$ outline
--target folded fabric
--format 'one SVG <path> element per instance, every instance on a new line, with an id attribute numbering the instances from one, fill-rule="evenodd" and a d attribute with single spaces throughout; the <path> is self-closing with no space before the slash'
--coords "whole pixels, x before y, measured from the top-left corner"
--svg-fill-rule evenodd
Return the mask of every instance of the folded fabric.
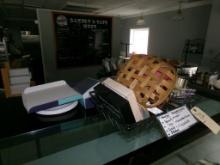
<path id="1" fill-rule="evenodd" d="M 65 104 L 69 104 L 74 102 L 77 101 L 83 97 L 76 91 L 68 85 L 65 81 L 61 80 L 62 81 L 58 81 L 54 82 L 27 88 L 26 88 L 22 94 L 22 98 L 24 106 L 26 109 L 28 113 L 35 113 L 40 111 L 49 109 L 51 108 L 60 106 Z"/>

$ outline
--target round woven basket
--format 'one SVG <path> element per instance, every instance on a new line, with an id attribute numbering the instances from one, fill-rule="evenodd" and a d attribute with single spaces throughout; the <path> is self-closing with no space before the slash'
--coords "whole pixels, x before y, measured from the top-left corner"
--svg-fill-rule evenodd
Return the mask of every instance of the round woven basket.
<path id="1" fill-rule="evenodd" d="M 132 55 L 131 59 L 121 68 L 116 77 L 116 81 L 117 81 L 126 86 L 134 91 L 136 97 L 139 104 L 145 108 L 158 106 L 162 104 L 168 97 L 171 92 L 175 86 L 176 78 L 176 69 L 166 60 L 162 59 L 158 57 L 147 55 L 142 55 Z"/>

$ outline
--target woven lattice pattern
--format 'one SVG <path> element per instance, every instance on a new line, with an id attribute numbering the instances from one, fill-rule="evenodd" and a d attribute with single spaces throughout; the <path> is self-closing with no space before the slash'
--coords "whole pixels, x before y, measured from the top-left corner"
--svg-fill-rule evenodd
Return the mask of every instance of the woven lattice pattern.
<path id="1" fill-rule="evenodd" d="M 174 67 L 170 65 L 167 61 L 159 58 L 158 57 L 142 55 L 133 55 L 131 58 L 118 73 L 117 76 L 116 80 L 134 91 L 138 102 L 144 107 L 152 107 L 157 106 L 163 103 L 167 98 L 174 87 L 175 86 L 176 78 L 176 71 Z"/>

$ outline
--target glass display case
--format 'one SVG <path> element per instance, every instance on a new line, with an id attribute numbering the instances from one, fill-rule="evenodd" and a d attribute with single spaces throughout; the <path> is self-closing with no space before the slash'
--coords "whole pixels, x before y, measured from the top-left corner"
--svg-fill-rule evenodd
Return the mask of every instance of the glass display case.
<path id="1" fill-rule="evenodd" d="M 0 138 L 1 164 L 20 164 L 30 162 L 27 164 L 65 164 L 68 162 L 72 164 L 76 163 L 87 164 L 104 164 L 109 162 L 128 159 L 132 156 L 134 156 L 141 152 L 146 154 L 146 162 L 151 162 L 168 153 L 192 141 L 208 132 L 206 128 L 199 123 L 188 130 L 182 133 L 170 140 L 167 140 L 157 120 L 152 116 L 147 123 L 124 133 L 115 128 L 109 120 L 105 120 L 103 116 L 98 113 L 96 109 L 85 110 L 79 106 L 66 114 L 59 116 L 49 117 L 32 115 L 28 115 L 25 110 L 19 97 L 16 97 L 6 101 L 6 100 L 1 101 L 1 114 L 0 118 L 1 126 L 0 125 L 1 133 Z M 219 113 L 220 102 L 200 96 L 196 96 L 195 102 L 192 104 L 198 106 L 217 121 L 220 119 L 220 111 Z M 152 151 L 154 151 L 154 156 L 147 156 Z"/>

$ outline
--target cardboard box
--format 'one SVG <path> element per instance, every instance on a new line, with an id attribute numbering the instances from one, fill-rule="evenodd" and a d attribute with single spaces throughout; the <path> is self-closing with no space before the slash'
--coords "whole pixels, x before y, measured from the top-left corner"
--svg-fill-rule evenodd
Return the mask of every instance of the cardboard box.
<path id="1" fill-rule="evenodd" d="M 99 81 L 95 79 L 90 78 L 86 78 L 88 79 L 85 79 L 76 84 L 73 88 L 82 95 L 82 99 L 79 101 L 82 106 L 86 109 L 94 108 L 94 106 L 95 106 L 91 100 L 91 97 L 90 92 L 94 91 L 94 87 L 98 85 L 99 83 Z"/>

